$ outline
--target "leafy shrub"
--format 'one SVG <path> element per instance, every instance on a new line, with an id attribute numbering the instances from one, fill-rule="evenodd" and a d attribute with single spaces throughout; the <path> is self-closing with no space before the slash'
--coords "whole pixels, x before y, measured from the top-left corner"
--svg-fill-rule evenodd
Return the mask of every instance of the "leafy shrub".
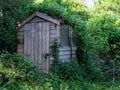
<path id="1" fill-rule="evenodd" d="M 70 62 L 60 62 L 57 64 L 55 66 L 55 63 L 53 67 L 52 65 L 52 72 L 58 75 L 61 79 L 66 80 L 80 80 L 80 81 L 84 79 L 90 81 L 98 81 L 103 80 L 103 74 L 101 70 L 94 65 L 94 63 L 88 61 L 85 63 L 86 62 L 82 62 L 78 64 L 78 62 L 74 61 Z"/>
<path id="2" fill-rule="evenodd" d="M 45 89 L 50 89 L 48 88 L 53 87 L 56 89 L 54 90 L 58 90 L 59 87 L 62 82 L 63 81 L 59 79 L 59 77 L 53 74 L 46 74 L 43 72 L 39 70 L 35 67 L 33 62 L 32 62 L 26 58 L 22 56 L 19 56 L 15 54 L 11 54 L 5 51 L 3 51 L 2 53 L 1 51 L 0 60 L 0 89 L 7 90 L 24 90 L 28 89 L 33 90 L 37 87 L 34 86 L 39 86 L 40 90 Z"/>
<path id="3" fill-rule="evenodd" d="M 36 80 L 37 73 L 39 73 L 33 64 L 33 62 L 31 62 L 24 57 L 20 56 L 18 56 L 15 54 L 11 54 L 7 52 L 3 52 L 0 56 L 0 81 L 1 79 L 0 84 L 0 86 L 5 86 L 3 85 L 8 86 L 10 87 L 8 88 L 12 88 L 15 87 L 15 89 L 18 83 L 16 82 L 26 82 L 26 81 L 30 83 L 31 83 Z"/>
<path id="4" fill-rule="evenodd" d="M 58 75 L 61 79 L 68 80 L 80 80 L 81 76 L 80 78 L 81 74 L 80 76 L 80 68 L 77 62 L 59 62 L 59 63 L 53 66 L 52 68 L 52 72 L 53 72 Z"/>

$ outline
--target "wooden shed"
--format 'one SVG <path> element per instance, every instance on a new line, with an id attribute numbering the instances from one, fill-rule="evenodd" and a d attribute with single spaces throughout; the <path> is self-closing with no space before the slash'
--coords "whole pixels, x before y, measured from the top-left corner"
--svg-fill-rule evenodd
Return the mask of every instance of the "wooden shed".
<path id="1" fill-rule="evenodd" d="M 76 48 L 73 42 L 72 37 L 72 27 L 69 27 L 71 26 L 65 24 L 63 21 L 50 16 L 49 15 L 37 12 L 35 12 L 30 16 L 20 23 L 19 23 L 17 28 L 18 32 L 17 37 L 18 41 L 17 48 L 17 53 L 18 55 L 22 55 L 26 56 L 29 60 L 31 60 L 37 64 L 35 65 L 39 68 L 48 72 L 53 59 L 52 54 L 52 49 L 50 47 L 55 43 L 53 42 L 57 42 L 57 44 L 59 52 L 58 57 L 60 61 L 68 61 L 74 59 L 76 55 Z"/>

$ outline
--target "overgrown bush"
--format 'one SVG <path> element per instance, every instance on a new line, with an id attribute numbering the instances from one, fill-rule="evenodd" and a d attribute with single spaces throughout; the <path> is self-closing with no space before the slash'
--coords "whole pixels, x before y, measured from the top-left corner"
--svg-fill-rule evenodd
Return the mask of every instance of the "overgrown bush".
<path id="1" fill-rule="evenodd" d="M 59 62 L 59 63 L 53 66 L 52 68 L 52 72 L 53 72 L 58 75 L 61 79 L 66 80 L 80 80 L 81 78 L 80 68 L 77 62 Z"/>
<path id="2" fill-rule="evenodd" d="M 37 76 L 38 76 L 37 74 L 39 73 L 33 64 L 33 62 L 31 62 L 27 59 L 24 57 L 18 56 L 15 54 L 11 54 L 7 52 L 3 52 L 0 56 L 0 86 L 3 86 L 0 88 L 8 86 L 10 90 L 13 90 L 19 86 L 17 85 L 21 82 L 29 82 L 30 85 L 33 81 L 34 83 L 36 79 L 37 81 Z"/>
<path id="3" fill-rule="evenodd" d="M 63 81 L 59 79 L 59 77 L 53 74 L 47 74 L 42 71 L 38 69 L 34 66 L 35 63 L 29 60 L 25 57 L 16 55 L 17 54 L 11 54 L 5 51 L 3 51 L 2 53 L 1 51 L 0 60 L 0 90 L 27 90 L 25 89 L 35 90 L 36 87 L 40 88 L 40 90 L 45 89 L 51 89 L 49 88 L 54 87 L 55 90 L 59 90 L 57 89 L 60 88 L 60 85 Z"/>
<path id="4" fill-rule="evenodd" d="M 74 80 L 78 81 L 76 80 L 80 81 L 78 80 L 82 81 L 84 79 L 90 81 L 94 81 L 103 80 L 103 75 L 101 71 L 91 63 L 88 64 L 87 62 L 86 64 L 84 63 L 78 64 L 78 62 L 74 61 L 70 62 L 60 62 L 57 64 L 53 66 L 52 67 L 52 72 L 54 73 L 62 79 L 65 80 Z M 86 66 L 87 65 L 89 66 Z"/>

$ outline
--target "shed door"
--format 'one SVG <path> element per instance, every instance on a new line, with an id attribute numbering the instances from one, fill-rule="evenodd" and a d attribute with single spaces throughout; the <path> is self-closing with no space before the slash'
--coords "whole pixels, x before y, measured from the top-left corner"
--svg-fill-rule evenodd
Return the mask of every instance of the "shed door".
<path id="1" fill-rule="evenodd" d="M 49 50 L 49 22 L 43 22 L 41 23 L 29 23 L 25 25 L 24 34 L 24 53 L 30 60 L 34 61 L 36 66 L 43 70 L 48 71 L 49 67 L 49 56 L 48 58 Z"/>

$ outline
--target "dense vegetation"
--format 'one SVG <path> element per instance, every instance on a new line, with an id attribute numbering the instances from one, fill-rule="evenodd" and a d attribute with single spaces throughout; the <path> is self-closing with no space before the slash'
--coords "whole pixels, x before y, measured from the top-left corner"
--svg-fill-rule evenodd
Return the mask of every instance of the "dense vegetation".
<path id="1" fill-rule="evenodd" d="M 120 88 L 119 82 L 120 76 L 120 0 L 99 0 L 93 8 L 88 8 L 79 3 L 72 0 L 66 1 L 68 0 L 23 0 L 25 1 L 19 0 L 1 0 L 0 3 L 0 51 L 2 51 L 0 57 L 0 89 L 7 90 L 26 90 L 27 87 L 30 90 L 34 90 L 38 88 L 41 90 L 110 90 L 108 89 L 117 90 Z M 16 34 L 16 27 L 17 23 L 23 20 L 30 15 L 36 11 L 46 13 L 55 17 L 63 19 L 66 23 L 71 25 L 73 27 L 74 35 L 74 39 L 76 43 L 78 48 L 77 52 L 78 58 L 76 61 L 67 63 L 68 62 L 62 63 L 55 62 L 53 67 L 51 73 L 47 75 L 34 67 L 33 62 L 29 62 L 25 57 L 20 57 L 14 54 L 9 53 L 16 53 L 16 45 L 17 41 Z"/>

